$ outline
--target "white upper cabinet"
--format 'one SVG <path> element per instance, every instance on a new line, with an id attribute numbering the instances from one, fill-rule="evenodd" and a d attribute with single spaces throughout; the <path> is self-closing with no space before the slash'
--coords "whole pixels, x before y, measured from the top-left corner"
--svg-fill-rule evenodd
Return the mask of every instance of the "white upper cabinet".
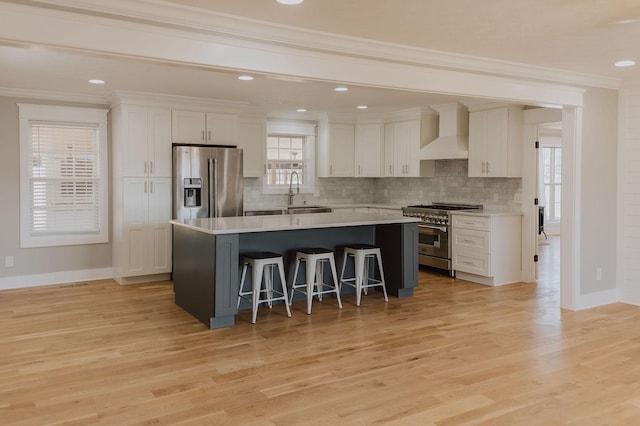
<path id="1" fill-rule="evenodd" d="M 383 123 L 357 123 L 355 129 L 355 177 L 381 177 L 382 157 L 384 137 Z"/>
<path id="2" fill-rule="evenodd" d="M 207 144 L 218 145 L 236 145 L 238 141 L 237 134 L 237 116 L 230 114 L 224 114 L 193 111 L 173 110 L 171 118 L 172 122 L 171 128 L 172 142 L 177 143 Z"/>
<path id="3" fill-rule="evenodd" d="M 126 177 L 171 177 L 172 171 L 172 154 L 170 136 L 171 114 L 169 109 L 124 105 L 122 109 L 122 134 L 124 140 L 118 139 L 118 148 L 117 152 L 121 152 L 122 170 L 122 175 Z"/>
<path id="4" fill-rule="evenodd" d="M 241 117 L 238 122 L 238 148 L 243 149 L 243 177 L 260 177 L 264 175 L 265 168 L 266 132 L 266 118 Z"/>
<path id="5" fill-rule="evenodd" d="M 320 124 L 318 131 L 318 177 L 355 177 L 355 125 L 352 123 L 332 123 L 324 122 Z"/>
<path id="6" fill-rule="evenodd" d="M 421 173 L 421 162 L 419 157 L 419 153 L 421 146 L 435 138 L 436 132 L 435 117 L 431 119 L 420 119 L 387 123 L 385 124 L 384 137 L 384 155 L 383 176 L 388 177 L 416 177 L 425 176 L 425 171 L 428 168 L 422 167 Z"/>
<path id="7" fill-rule="evenodd" d="M 469 112 L 469 154 L 468 169 L 469 177 L 522 177 L 522 108 L 515 106 L 507 106 L 498 108 Z"/>

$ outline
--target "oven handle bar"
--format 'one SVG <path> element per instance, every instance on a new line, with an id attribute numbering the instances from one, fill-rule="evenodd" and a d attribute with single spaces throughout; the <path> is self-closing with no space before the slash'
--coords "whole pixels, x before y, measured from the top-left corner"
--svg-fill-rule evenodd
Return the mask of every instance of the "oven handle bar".
<path id="1" fill-rule="evenodd" d="M 439 230 L 445 233 L 447 232 L 447 227 L 445 226 L 426 225 L 425 225 L 422 224 L 417 226 L 419 226 L 419 228 L 425 228 Z"/>

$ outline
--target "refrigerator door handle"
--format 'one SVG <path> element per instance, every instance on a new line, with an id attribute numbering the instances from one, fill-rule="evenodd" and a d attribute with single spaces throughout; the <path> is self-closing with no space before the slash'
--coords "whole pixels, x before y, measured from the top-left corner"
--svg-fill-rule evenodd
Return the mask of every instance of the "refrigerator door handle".
<path id="1" fill-rule="evenodd" d="M 217 200 L 216 187 L 217 165 L 217 161 L 213 158 L 208 158 L 208 179 L 209 189 L 208 193 L 209 203 L 209 217 L 217 217 Z"/>

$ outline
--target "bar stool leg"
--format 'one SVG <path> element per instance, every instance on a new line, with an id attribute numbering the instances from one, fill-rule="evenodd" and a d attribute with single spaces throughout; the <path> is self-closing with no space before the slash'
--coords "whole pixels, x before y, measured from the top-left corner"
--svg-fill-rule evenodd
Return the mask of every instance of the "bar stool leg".
<path id="1" fill-rule="evenodd" d="M 341 292 L 342 282 L 344 278 L 344 274 L 346 267 L 347 260 L 349 256 L 349 254 L 345 252 L 343 256 L 343 260 L 340 277 L 339 286 L 339 292 Z"/>
<path id="2" fill-rule="evenodd" d="M 333 259 L 329 260 L 329 261 L 331 269 L 334 286 L 336 290 L 336 295 L 339 308 L 342 309 L 341 296 L 340 298 L 339 282 L 337 279 L 337 275 L 336 271 L 335 262 Z"/>
<path id="3" fill-rule="evenodd" d="M 263 274 L 264 276 L 264 280 L 266 285 L 267 299 L 268 297 L 267 303 L 269 308 L 271 309 L 273 305 L 272 301 L 273 297 L 273 269 L 275 265 L 272 264 L 263 266 L 264 270 Z"/>
<path id="4" fill-rule="evenodd" d="M 316 290 L 319 301 L 322 301 L 323 296 L 322 292 L 324 287 L 323 279 L 324 259 L 316 260 L 316 272 L 315 276 L 316 284 Z"/>
<path id="5" fill-rule="evenodd" d="M 310 258 L 306 262 L 306 287 L 307 295 L 306 293 L 307 299 L 307 314 L 311 315 L 312 297 L 313 299 L 314 279 L 315 275 L 316 263 L 315 259 Z"/>
<path id="6" fill-rule="evenodd" d="M 385 302 L 388 302 L 388 298 L 386 288 L 385 278 L 383 268 L 380 251 L 378 250 L 376 253 L 376 257 L 380 273 L 380 279 L 383 290 L 384 298 Z"/>
<path id="7" fill-rule="evenodd" d="M 296 282 L 298 274 L 299 268 L 299 267 L 301 260 L 298 258 L 296 258 L 295 270 L 294 271 L 293 280 L 291 284 L 291 293 L 290 295 L 289 304 L 291 304 L 293 300 L 294 294 L 296 290 Z"/>
<path id="8" fill-rule="evenodd" d="M 246 274 L 248 265 L 244 262 L 241 277 L 239 293 L 237 304 L 237 309 L 239 309 L 240 304 L 242 295 L 246 294 L 243 290 L 244 287 Z"/>
<path id="9" fill-rule="evenodd" d="M 291 317 L 290 305 L 288 296 L 287 291 L 287 287 L 285 278 L 284 273 L 284 264 L 282 259 L 279 259 L 277 263 L 281 282 L 282 286 L 282 290 L 284 298 L 284 301 L 288 317 Z"/>
<path id="10" fill-rule="evenodd" d="M 359 250 L 358 252 L 357 250 L 354 261 L 354 265 L 356 281 L 356 306 L 360 306 L 363 287 L 364 257 Z"/>
<path id="11" fill-rule="evenodd" d="M 257 317 L 258 304 L 260 291 L 261 290 L 262 282 L 261 278 L 263 274 L 263 267 L 257 268 L 254 262 L 252 274 L 252 280 L 253 278 L 252 286 L 253 290 L 252 307 L 252 323 L 255 324 Z"/>

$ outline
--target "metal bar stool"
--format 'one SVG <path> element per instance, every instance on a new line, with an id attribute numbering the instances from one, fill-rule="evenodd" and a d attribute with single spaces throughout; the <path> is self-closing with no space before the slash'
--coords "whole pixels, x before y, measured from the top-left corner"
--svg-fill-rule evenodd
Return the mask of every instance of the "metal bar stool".
<path id="1" fill-rule="evenodd" d="M 307 314 L 311 314 L 311 308 L 313 296 L 317 296 L 321 301 L 323 294 L 335 293 L 336 295 L 339 308 L 342 308 L 338 282 L 333 251 L 325 248 L 304 248 L 297 250 L 295 269 L 290 296 L 292 302 L 295 291 L 305 294 L 307 298 Z M 323 271 L 325 261 L 329 263 L 332 273 L 333 285 L 324 282 Z M 306 281 L 300 284 L 296 284 L 297 277 L 301 261 L 305 262 L 306 270 Z M 327 291 L 324 287 L 328 287 Z"/>
<path id="2" fill-rule="evenodd" d="M 366 295 L 368 289 L 374 287 L 381 286 L 383 291 L 385 303 L 388 299 L 386 288 L 380 248 L 372 245 L 364 244 L 352 244 L 345 246 L 344 251 L 343 262 L 340 280 L 340 287 L 344 284 L 354 287 L 356 291 L 356 305 L 360 307 L 362 290 Z M 345 279 L 344 275 L 347 262 L 351 257 L 354 262 L 354 277 Z M 370 265 L 371 258 L 377 263 L 380 274 L 379 280 L 369 275 Z"/>
<path id="3" fill-rule="evenodd" d="M 244 253 L 242 259 L 243 265 L 237 306 L 239 307 L 242 298 L 252 303 L 252 323 L 256 323 L 257 312 L 259 303 L 266 302 L 271 309 L 274 301 L 283 300 L 285 305 L 288 317 L 291 317 L 287 288 L 284 272 L 283 256 L 276 253 L 267 252 Z M 274 267 L 278 268 L 283 291 L 274 290 L 273 283 Z M 249 265 L 252 269 L 252 288 L 244 290 L 247 269 Z M 262 287 L 263 281 L 265 285 L 264 290 Z M 274 293 L 279 296 L 274 298 Z"/>

